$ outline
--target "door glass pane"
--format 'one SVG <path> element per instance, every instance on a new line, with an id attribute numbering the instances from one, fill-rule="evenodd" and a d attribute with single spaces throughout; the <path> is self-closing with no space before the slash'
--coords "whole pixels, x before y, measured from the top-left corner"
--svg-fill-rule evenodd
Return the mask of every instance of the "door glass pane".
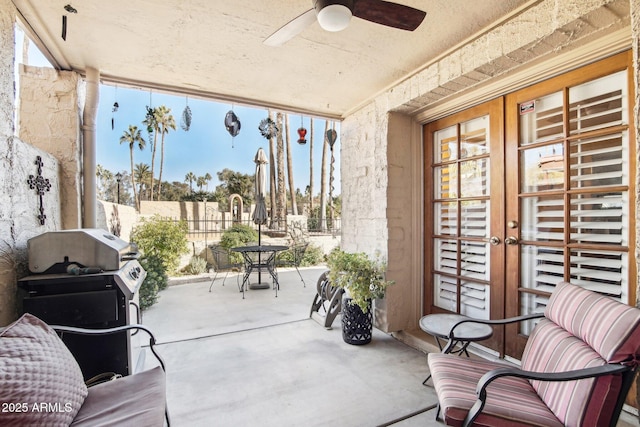
<path id="1" fill-rule="evenodd" d="M 623 252 L 608 251 L 574 250 L 571 253 L 571 283 L 623 300 L 627 302 L 625 297 L 626 291 L 622 285 L 627 272 L 627 254 Z"/>
<path id="2" fill-rule="evenodd" d="M 434 174 L 435 182 L 434 180 L 435 189 L 434 193 L 436 199 L 442 199 L 457 198 L 457 163 L 444 166 L 439 166 L 434 168 Z"/>
<path id="3" fill-rule="evenodd" d="M 461 141 L 460 158 L 479 156 L 489 153 L 487 136 L 489 129 L 489 116 L 484 116 L 460 124 L 461 134 L 460 139 Z"/>
<path id="4" fill-rule="evenodd" d="M 489 286 L 468 281 L 462 281 L 461 292 L 461 304 L 460 313 L 473 318 L 488 319 L 490 318 L 490 305 L 489 296 L 490 298 Z"/>
<path id="5" fill-rule="evenodd" d="M 586 83 L 569 89 L 569 110 L 570 134 L 574 134 L 628 123 L 626 80 L 626 71 L 622 71 Z"/>
<path id="6" fill-rule="evenodd" d="M 628 225 L 626 193 L 614 192 L 610 193 L 589 193 L 571 197 L 571 241 L 587 244 L 607 244 L 620 246 L 628 244 Z"/>
<path id="7" fill-rule="evenodd" d="M 457 279 L 439 274 L 434 274 L 434 303 L 437 307 L 454 312 L 457 312 Z"/>
<path id="8" fill-rule="evenodd" d="M 434 204 L 434 210 L 435 214 L 434 218 L 434 230 L 436 235 L 457 235 L 457 202 L 443 202 Z"/>
<path id="9" fill-rule="evenodd" d="M 564 197 L 561 195 L 554 196 L 534 197 L 524 197 L 521 204 L 521 240 L 530 241 L 564 241 Z"/>
<path id="10" fill-rule="evenodd" d="M 457 159 L 458 148 L 457 139 L 457 126 L 452 126 L 447 128 L 434 132 L 434 163 L 440 163 L 452 161 Z"/>
<path id="11" fill-rule="evenodd" d="M 489 280 L 489 271 L 488 256 L 489 252 L 487 244 L 483 242 L 463 242 L 461 244 L 460 254 L 461 262 L 461 268 L 460 275 L 469 278 L 480 280 Z"/>
<path id="12" fill-rule="evenodd" d="M 483 158 L 478 160 L 465 161 L 460 163 L 461 179 L 461 197 L 474 197 L 487 195 L 488 191 L 489 181 L 488 169 L 489 159 Z"/>
<path id="13" fill-rule="evenodd" d="M 464 237 L 488 237 L 489 229 L 489 220 L 490 213 L 488 200 L 472 200 L 461 202 L 461 228 L 460 235 Z"/>
<path id="14" fill-rule="evenodd" d="M 519 105 L 520 115 L 520 145 L 522 146 L 536 142 L 546 141 L 558 139 L 563 137 L 563 99 L 562 92 L 557 92 Z"/>
<path id="15" fill-rule="evenodd" d="M 551 190 L 562 190 L 564 187 L 564 152 L 562 144 L 557 143 L 540 147 L 532 148 L 521 151 L 520 160 L 521 158 L 520 167 L 522 179 L 521 186 L 522 192 L 535 192 Z"/>
<path id="16" fill-rule="evenodd" d="M 627 145 L 623 133 L 617 133 L 610 135 L 605 135 L 587 139 L 580 139 L 572 142 L 570 146 L 571 151 L 570 160 L 571 177 L 570 182 L 571 188 L 584 188 L 611 185 L 621 185 L 627 181 L 628 166 L 624 160 L 628 158 Z"/>
<path id="17" fill-rule="evenodd" d="M 457 261 L 458 257 L 457 248 L 457 242 L 453 240 L 434 239 L 434 245 L 435 253 L 437 254 L 434 260 L 434 269 L 439 272 L 446 273 L 453 275 L 457 275 Z"/>
<path id="18" fill-rule="evenodd" d="M 547 247 L 528 245 L 521 245 L 521 282 L 523 288 L 544 292 L 552 292 L 555 287 L 559 282 L 564 280 L 564 250 L 561 248 Z"/>

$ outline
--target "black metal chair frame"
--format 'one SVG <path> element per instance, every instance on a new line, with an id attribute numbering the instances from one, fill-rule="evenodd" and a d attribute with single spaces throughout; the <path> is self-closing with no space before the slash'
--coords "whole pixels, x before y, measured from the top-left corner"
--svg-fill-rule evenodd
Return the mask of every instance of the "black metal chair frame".
<path id="1" fill-rule="evenodd" d="M 243 263 L 241 262 L 236 263 L 232 261 L 232 255 L 231 251 L 220 246 L 210 246 L 213 256 L 213 261 L 215 273 L 209 287 L 209 292 L 211 292 L 212 287 L 219 273 L 226 272 L 222 283 L 223 287 L 230 271 L 242 271 Z M 236 276 L 238 289 L 241 291 L 239 280 L 239 275 Z"/>
<path id="2" fill-rule="evenodd" d="M 291 246 L 291 251 L 293 256 L 293 260 L 283 259 L 280 253 L 276 259 L 276 267 L 294 267 L 298 273 L 300 278 L 303 283 L 304 287 L 306 287 L 306 283 L 303 278 L 299 270 L 299 267 L 303 259 L 305 253 L 309 245 L 308 241 L 301 243 L 297 243 Z"/>
<path id="3" fill-rule="evenodd" d="M 138 331 L 143 331 L 149 335 L 149 348 L 158 361 L 166 376 L 166 370 L 164 361 L 156 351 L 154 347 L 156 343 L 156 339 L 152 332 L 146 327 L 140 324 L 131 324 L 112 328 L 100 329 L 89 329 L 74 327 L 59 325 L 49 325 L 61 337 L 66 333 L 80 335 L 91 335 L 95 336 L 111 334 L 134 330 L 134 334 L 138 333 Z M 165 416 L 167 427 L 170 427 L 170 421 L 167 404 L 165 401 Z"/>

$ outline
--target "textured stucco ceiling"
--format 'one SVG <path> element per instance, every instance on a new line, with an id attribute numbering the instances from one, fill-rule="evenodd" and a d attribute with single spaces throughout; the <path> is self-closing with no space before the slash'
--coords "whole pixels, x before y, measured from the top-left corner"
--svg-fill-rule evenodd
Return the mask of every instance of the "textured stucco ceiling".
<path id="1" fill-rule="evenodd" d="M 316 22 L 281 47 L 265 46 L 263 40 L 283 25 L 312 6 L 311 0 L 13 0 L 27 26 L 62 69 L 72 69 L 83 73 L 87 67 L 97 68 L 104 80 L 188 93 L 194 95 L 332 117 L 341 117 L 357 109 L 377 94 L 410 75 L 439 55 L 491 26 L 505 16 L 529 4 L 531 0 L 400 0 L 396 2 L 427 11 L 426 19 L 416 31 L 408 32 L 390 28 L 354 18 L 346 30 L 336 33 L 324 32 Z M 63 15 L 67 15 L 66 42 L 61 36 Z M 64 8 L 69 3 L 78 13 L 68 13 Z"/>

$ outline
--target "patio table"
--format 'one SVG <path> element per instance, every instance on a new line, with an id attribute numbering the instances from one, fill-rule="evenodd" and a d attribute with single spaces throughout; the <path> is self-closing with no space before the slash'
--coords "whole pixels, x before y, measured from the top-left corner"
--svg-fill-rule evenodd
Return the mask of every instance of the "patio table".
<path id="1" fill-rule="evenodd" d="M 287 250 L 289 246 L 275 245 L 254 245 L 250 246 L 235 247 L 230 250 L 242 254 L 244 261 L 244 273 L 242 286 L 243 298 L 244 292 L 247 286 L 252 289 L 267 289 L 270 287 L 268 283 L 261 283 L 261 275 L 262 271 L 268 272 L 272 278 L 277 298 L 277 292 L 279 288 L 279 284 L 275 267 L 275 259 L 278 252 Z M 258 283 L 249 284 L 250 275 L 254 272 L 258 272 Z"/>
<path id="2" fill-rule="evenodd" d="M 444 349 L 439 339 L 448 340 L 451 328 L 461 321 L 466 320 L 471 318 L 458 314 L 431 314 L 422 317 L 419 322 L 420 328 L 425 332 L 433 336 L 437 343 L 441 352 L 469 356 L 467 348 L 471 342 L 480 341 L 490 338 L 493 333 L 492 327 L 486 324 L 474 323 L 464 323 L 455 328 L 455 340 L 447 345 Z M 431 374 L 423 382 L 423 386 L 431 378 Z M 459 344 L 461 346 L 456 349 Z"/>

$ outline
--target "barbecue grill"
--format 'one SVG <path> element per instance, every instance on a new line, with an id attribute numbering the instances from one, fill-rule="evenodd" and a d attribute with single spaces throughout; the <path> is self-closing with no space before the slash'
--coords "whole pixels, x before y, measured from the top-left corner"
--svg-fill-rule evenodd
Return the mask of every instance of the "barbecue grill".
<path id="1" fill-rule="evenodd" d="M 138 304 L 138 291 L 147 274 L 137 260 L 139 256 L 136 246 L 100 229 L 78 229 L 48 232 L 28 240 L 28 264 L 31 275 L 20 280 L 17 284 L 22 291 L 23 312 L 28 312 L 51 324 L 98 329 L 115 327 L 141 322 Z M 129 375 L 141 370 L 145 359 L 136 338 L 129 331 L 106 336 L 63 335 L 62 338 L 78 362 L 86 379 L 105 372 L 112 372 L 123 375 Z"/>

